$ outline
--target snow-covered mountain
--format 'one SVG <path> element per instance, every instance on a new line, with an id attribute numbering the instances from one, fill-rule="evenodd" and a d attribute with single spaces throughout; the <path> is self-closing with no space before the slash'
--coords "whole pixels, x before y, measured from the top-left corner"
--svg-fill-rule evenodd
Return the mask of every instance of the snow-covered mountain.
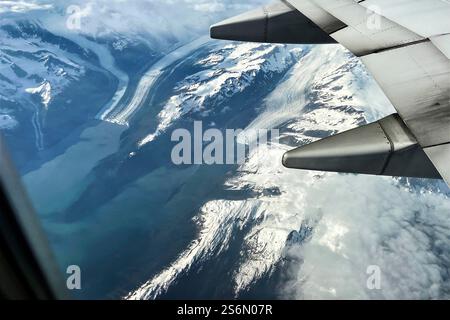
<path id="1" fill-rule="evenodd" d="M 23 93 L 37 94 L 41 95 L 41 101 L 38 101 L 47 108 L 53 97 L 59 94 L 73 81 L 78 81 L 85 73 L 85 66 L 86 62 L 79 58 L 74 54 L 68 57 L 68 53 L 62 49 L 56 38 L 51 39 L 49 35 L 35 23 L 19 22 L 1 26 L 0 35 L 2 40 L 1 45 L 1 53 L 0 57 L 2 65 L 2 72 L 1 91 L 3 97 L 7 96 L 9 99 L 22 100 L 27 96 Z"/>
<path id="2" fill-rule="evenodd" d="M 109 99 L 114 90 L 116 80 L 112 74 L 102 66 L 95 52 L 68 39 L 50 32 L 37 21 L 3 19 L 0 26 L 0 117 L 9 121 L 2 121 L 3 132 L 16 144 L 22 147 L 12 150 L 20 168 L 29 159 L 35 157 L 36 151 L 42 151 L 59 142 L 75 129 L 90 119 L 94 119 L 95 115 Z"/>
<path id="3" fill-rule="evenodd" d="M 0 129 L 6 136 L 34 204 L 41 217 L 62 269 L 71 264 L 79 264 L 83 271 L 82 298 L 255 298 L 448 298 L 450 252 L 446 245 L 450 234 L 448 189 L 443 183 L 426 180 L 334 174 L 289 170 L 280 166 L 283 153 L 292 148 L 375 120 L 395 111 L 358 59 L 338 45 L 312 46 L 294 46 L 211 41 L 204 33 L 209 23 L 248 7 L 238 0 L 209 6 L 210 1 L 179 0 L 177 7 L 160 0 L 132 0 L 125 9 L 121 0 L 80 1 L 81 30 L 67 30 L 66 1 L 42 1 L 42 5 L 21 3 L 1 7 L 0 38 Z M 171 133 L 178 128 L 192 130 L 193 121 L 202 121 L 205 128 L 254 130 L 275 128 L 280 130 L 280 142 L 260 146 L 249 154 L 244 164 L 224 166 L 191 165 L 177 166 L 171 162 Z M 369 291 L 366 285 L 366 269 L 373 264 L 383 271 L 383 291 Z"/>
<path id="4" fill-rule="evenodd" d="M 148 69 L 121 68 L 134 46 L 115 47 L 116 40 L 93 40 L 65 35 L 54 35 L 37 23 L 29 25 L 33 30 L 28 39 L 22 28 L 18 33 L 18 41 L 35 42 L 34 47 L 30 45 L 28 56 L 33 60 L 38 51 L 45 51 L 55 62 L 61 54 L 65 64 L 59 63 L 63 71 L 56 68 L 56 62 L 28 72 L 31 80 L 15 81 L 17 96 L 14 101 L 32 101 L 34 108 L 25 116 L 32 117 L 36 113 L 43 114 L 40 124 L 44 126 L 43 135 L 45 141 L 50 136 L 45 130 L 48 126 L 71 120 L 72 116 L 62 102 L 79 86 L 91 86 L 95 83 L 92 91 L 99 92 L 98 78 L 91 75 L 95 72 L 106 75 L 112 84 L 105 92 L 110 99 L 100 103 L 93 100 L 94 92 L 84 91 L 77 105 L 71 108 L 72 113 L 83 112 L 83 102 L 89 101 L 92 112 L 82 115 L 84 120 L 78 124 L 87 128 L 78 137 L 60 135 L 61 142 L 67 144 L 67 152 L 59 151 L 42 166 L 26 174 L 24 179 L 36 207 L 51 223 L 50 233 L 59 239 L 55 246 L 66 253 L 77 252 L 76 248 L 69 250 L 77 242 L 78 232 L 87 227 L 97 229 L 99 216 L 104 219 L 109 216 L 100 213 L 105 205 L 121 194 L 127 194 L 128 183 L 145 178 L 152 170 L 159 171 L 147 161 L 156 162 L 155 151 L 163 155 L 170 155 L 170 146 L 164 142 L 170 134 L 171 130 L 195 119 L 219 126 L 229 123 L 238 115 L 239 122 L 248 124 L 261 107 L 260 99 L 268 94 L 305 52 L 299 47 L 279 45 L 228 43 L 212 41 L 204 37 L 185 45 L 179 46 L 164 55 L 157 56 L 150 54 L 147 47 L 140 48 L 139 58 L 147 57 Z M 79 263 L 89 268 L 89 259 L 101 238 L 112 236 L 99 229 L 87 236 L 83 230 L 81 242 L 90 240 L 92 245 L 86 246 L 86 261 Z M 60 179 L 47 179 L 59 175 L 65 167 L 71 170 Z M 152 132 L 159 132 L 151 141 L 141 142 Z M 66 45 L 63 49 L 49 40 L 54 38 Z M 61 230 L 66 230 L 68 243 L 60 238 Z M 24 60 L 20 62 L 25 70 L 33 65 Z M 53 152 L 53 148 L 41 140 L 42 146 Z M 191 177 L 187 176 L 176 183 L 187 183 Z M 156 195 L 146 196 L 145 202 L 151 202 Z M 132 285 L 118 282 L 113 288 Z M 97 125 L 99 119 L 112 126 Z M 112 171 L 116 171 L 114 183 L 110 180 Z M 145 159 L 143 163 L 135 164 L 135 159 Z M 25 123 L 29 120 L 24 116 L 19 121 Z M 80 67 L 72 70 L 64 65 Z M 128 167 L 133 167 L 134 175 L 129 172 Z M 73 131 L 74 125 L 63 130 Z M 238 114 L 247 108 L 245 116 Z M 110 220 L 109 225 L 113 228 L 117 227 Z M 172 167 L 173 175 L 179 168 Z M 100 200 L 96 198 L 97 192 L 101 193 Z M 10 56 L 16 53 L 11 51 L 6 51 Z M 44 182 L 46 186 L 45 190 L 40 187 Z M 170 162 L 163 166 L 173 166 Z M 126 228 L 118 232 L 128 232 Z M 12 47 L 15 40 L 11 37 Z M 15 114 L 17 108 L 9 114 Z M 120 140 L 120 133 L 125 133 Z"/>
<path id="5" fill-rule="evenodd" d="M 188 75 L 175 86 L 174 92 L 157 116 L 159 121 L 155 131 L 147 136 L 140 142 L 141 146 L 151 141 L 160 134 L 168 129 L 173 123 L 188 113 L 199 112 L 206 115 L 216 112 L 225 113 L 227 109 L 214 110 L 216 106 L 220 106 L 235 95 L 241 93 L 255 85 L 259 77 L 269 82 L 277 76 L 284 74 L 300 57 L 302 53 L 301 48 L 281 45 L 234 43 L 234 44 L 213 43 L 207 56 L 195 63 L 193 67 L 200 68 L 200 71 Z"/>
<path id="6" fill-rule="evenodd" d="M 231 201 L 225 198 L 207 201 L 193 218 L 198 228 L 198 235 L 183 252 L 168 266 L 139 288 L 127 295 L 127 299 L 153 299 L 165 296 L 171 289 L 195 274 L 202 274 L 204 265 L 225 258 L 234 247 L 239 251 L 238 259 L 227 265 L 229 272 L 216 281 L 231 280 L 234 297 L 242 297 L 251 292 L 257 297 L 262 295 L 253 288 L 280 273 L 287 283 L 275 283 L 270 297 L 323 298 L 438 298 L 445 294 L 447 286 L 435 287 L 435 281 L 446 274 L 446 260 L 439 252 L 430 255 L 425 243 L 440 243 L 441 237 L 427 236 L 414 245 L 408 242 L 409 249 L 404 252 L 402 240 L 398 239 L 399 247 L 391 243 L 387 249 L 385 239 L 390 237 L 399 219 L 410 219 L 414 211 L 423 219 L 431 221 L 449 210 L 449 203 L 443 195 L 415 191 L 397 179 L 296 171 L 283 168 L 280 160 L 284 152 L 292 148 L 360 125 L 394 111 L 391 105 L 357 58 L 338 46 L 322 46 L 310 50 L 286 75 L 282 82 L 265 99 L 265 108 L 245 129 L 278 127 L 282 131 L 280 144 L 258 147 L 224 184 L 224 188 L 238 194 Z M 369 265 L 379 265 L 391 283 L 379 291 L 370 291 L 366 285 L 366 270 Z M 379 210 L 374 205 L 383 202 L 378 193 L 384 188 L 393 193 L 400 189 L 401 198 L 412 205 L 393 210 L 387 202 Z M 403 259 L 408 262 L 401 269 L 411 274 L 426 273 L 421 278 L 405 277 L 389 267 L 390 263 L 395 264 Z M 400 231 L 405 240 L 417 233 L 432 231 L 412 224 L 410 228 Z M 423 257 L 435 265 L 429 266 L 419 263 Z M 421 283 L 424 289 L 411 296 L 411 290 L 417 290 Z M 216 63 L 222 59 L 213 55 L 208 58 Z M 334 187 L 339 189 L 324 193 L 321 188 L 329 189 Z M 345 185 L 343 189 L 335 183 L 338 179 Z M 447 221 L 442 227 L 449 231 L 450 225 Z M 347 281 L 341 281 L 343 273 L 348 276 Z M 393 216 L 385 213 L 400 210 Z M 368 190 L 361 186 L 367 180 Z M 389 227 L 382 227 L 378 224 L 387 223 Z M 445 256 L 449 257 L 450 252 L 447 248 Z M 355 201 L 354 196 L 365 200 Z"/>
<path id="7" fill-rule="evenodd" d="M 202 265 L 211 259 L 216 259 L 225 254 L 238 234 L 244 233 L 238 261 L 232 271 L 233 290 L 236 297 L 264 276 L 270 276 L 282 258 L 288 237 L 294 230 L 299 230 L 305 217 L 300 211 L 304 205 L 301 192 L 295 192 L 295 199 L 286 194 L 292 183 L 285 183 L 299 174 L 282 168 L 281 161 L 283 153 L 296 145 L 301 145 L 319 138 L 358 126 L 366 122 L 363 109 L 368 102 L 368 92 L 377 88 L 356 58 L 337 46 L 329 47 L 325 46 L 311 50 L 306 47 L 293 49 L 297 52 L 308 52 L 296 62 L 275 89 L 265 99 L 263 109 L 245 130 L 281 128 L 281 143 L 269 146 L 260 146 L 249 157 L 246 163 L 238 168 L 235 174 L 225 181 L 224 188 L 240 193 L 250 192 L 255 196 L 241 200 L 219 199 L 205 203 L 194 218 L 198 228 L 198 236 L 191 244 L 171 265 L 130 295 L 129 299 L 153 299 L 165 294 L 172 285 L 192 268 Z M 182 101 L 177 106 L 182 105 L 183 97 L 195 100 L 200 98 L 190 92 L 195 91 L 218 94 L 218 99 L 223 99 L 222 90 L 199 90 L 203 85 L 216 80 L 216 69 L 212 68 L 188 78 L 196 81 L 184 81 L 177 89 L 182 92 L 170 100 Z M 259 64 L 241 65 L 248 53 L 240 51 L 244 48 L 258 48 L 258 52 L 279 50 L 279 46 L 250 44 L 225 46 L 225 52 L 231 48 L 238 53 L 240 70 L 260 69 Z M 237 65 L 232 65 L 220 54 L 214 52 L 198 63 L 210 64 L 228 75 Z M 310 173 L 301 175 L 305 183 L 312 183 L 324 174 Z M 286 65 L 282 59 L 267 59 L 269 70 Z M 246 76 L 243 81 L 228 81 L 234 90 L 247 85 Z M 380 103 L 385 110 L 391 109 L 389 103 L 385 98 Z M 191 103 L 190 106 L 201 108 L 202 103 Z M 256 58 L 249 61 L 258 61 L 260 55 L 256 53 Z M 220 63 L 226 63 L 228 68 L 222 68 Z M 184 114 L 180 111 L 177 116 Z"/>
<path id="8" fill-rule="evenodd" d="M 27 167 L 26 160 L 61 143 L 66 136 L 90 120 L 97 119 L 125 125 L 144 99 L 152 80 L 157 80 L 158 71 L 176 61 L 184 46 L 199 37 L 212 21 L 251 5 L 233 1 L 219 6 L 210 12 L 205 4 L 182 1 L 177 5 L 158 0 L 133 0 L 128 2 L 125 9 L 121 0 L 105 1 L 88 1 L 80 0 L 69 4 L 65 1 L 53 0 L 37 1 L 0 1 L 0 128 L 11 139 L 13 144 L 22 145 L 20 152 L 12 150 L 20 168 Z M 135 84 L 140 81 L 141 96 L 133 95 Z M 168 59 L 161 59 L 160 64 L 153 64 L 166 54 Z M 67 117 L 58 116 L 60 112 L 66 113 Z M 153 65 L 154 74 L 148 69 Z M 142 74 L 147 71 L 147 78 Z"/>

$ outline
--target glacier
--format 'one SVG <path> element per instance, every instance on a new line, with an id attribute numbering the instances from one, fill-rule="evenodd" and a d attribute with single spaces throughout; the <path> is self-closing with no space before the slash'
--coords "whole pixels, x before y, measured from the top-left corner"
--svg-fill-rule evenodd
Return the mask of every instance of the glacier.
<path id="1" fill-rule="evenodd" d="M 229 44 L 224 47 L 220 44 L 214 43 L 209 56 L 198 62 L 197 64 L 208 68 L 189 76 L 177 85 L 175 89 L 179 94 L 171 96 L 169 100 L 158 115 L 159 123 L 155 132 L 150 134 L 140 141 L 139 146 L 142 146 L 152 141 L 162 132 L 166 131 L 174 121 L 193 111 L 212 112 L 205 106 L 212 100 L 223 101 L 237 93 L 241 92 L 253 84 L 258 74 L 283 73 L 300 55 L 302 51 L 298 48 L 291 48 L 281 45 L 253 44 Z"/>
<path id="2" fill-rule="evenodd" d="M 448 214 L 450 207 L 445 195 L 423 192 L 419 194 L 397 179 L 286 170 L 280 160 L 284 152 L 290 149 L 292 141 L 297 145 L 313 141 L 324 135 L 334 134 L 357 126 L 394 111 L 390 103 L 358 60 L 339 46 L 323 46 L 314 48 L 294 65 L 274 91 L 265 100 L 264 109 L 246 129 L 282 127 L 281 144 L 259 147 L 224 185 L 226 189 L 245 192 L 252 190 L 256 196 L 242 200 L 220 199 L 206 202 L 193 219 L 198 229 L 198 235 L 183 252 L 167 267 L 139 288 L 126 295 L 125 299 L 154 299 L 162 296 L 192 269 L 224 256 L 239 233 L 244 233 L 237 264 L 232 271 L 234 298 L 241 297 L 262 279 L 269 278 L 283 265 L 290 265 L 284 272 L 289 281 L 276 291 L 279 297 L 316 299 L 421 298 L 439 298 L 445 293 L 448 282 L 441 277 L 445 274 L 448 248 L 444 259 L 440 254 L 430 255 L 425 244 L 433 240 L 422 233 L 422 241 L 412 246 L 413 240 L 407 240 L 422 230 L 421 225 L 405 229 L 398 225 L 410 250 L 404 252 L 401 241 L 399 247 L 392 243 L 387 250 L 383 239 L 391 237 L 397 218 L 409 219 L 412 207 L 419 208 L 421 217 L 431 221 L 438 216 L 443 228 L 449 231 Z M 380 264 L 386 279 L 384 290 L 372 292 L 366 288 L 366 267 L 372 264 Z M 402 209 L 376 209 L 374 205 L 377 201 L 383 188 L 399 195 L 402 200 L 411 203 Z M 372 187 L 374 194 L 367 190 L 360 201 L 353 201 L 352 193 L 357 191 Z M 217 65 L 222 59 L 215 52 L 205 62 Z M 408 263 L 401 267 L 396 263 L 406 258 Z M 300 234 L 305 228 L 310 233 L 307 237 Z M 294 231 L 299 239 L 290 243 Z M 422 291 L 417 291 L 420 284 L 426 285 Z M 388 228 L 379 228 L 381 223 L 387 224 Z M 418 263 L 425 258 L 430 264 Z M 397 212 L 391 218 L 386 212 Z M 372 216 L 365 216 L 362 211 L 368 211 Z M 397 269 L 391 269 L 390 263 L 396 264 Z M 382 215 L 380 223 L 373 220 Z M 435 284 L 443 280 L 442 288 Z M 342 181 L 344 188 L 340 187 L 337 181 Z M 341 280 L 344 274 L 349 280 Z M 434 217 L 423 216 L 431 213 Z M 397 270 L 405 271 L 398 275 Z"/>
<path id="3" fill-rule="evenodd" d="M 295 46 L 214 41 L 202 36 L 210 23 L 258 2 L 231 1 L 214 7 L 205 6 L 205 1 L 179 1 L 179 5 L 168 13 L 165 1 L 130 1 L 125 11 L 119 1 L 100 1 L 92 4 L 81 31 L 65 29 L 65 1 L 45 1 L 52 6 L 31 6 L 26 2 L 0 1 L 3 10 L 0 30 L 0 128 L 7 138 L 34 205 L 39 214 L 62 270 L 69 264 L 79 264 L 83 271 L 83 291 L 78 294 L 82 298 L 162 299 L 167 298 L 258 298 L 335 299 L 448 298 L 450 253 L 447 245 L 450 233 L 448 189 L 443 183 L 421 179 L 388 178 L 290 170 L 282 167 L 280 158 L 287 150 L 375 120 L 395 111 L 386 97 L 358 59 L 338 45 L 314 46 Z M 176 166 L 170 160 L 171 132 L 179 128 L 191 129 L 193 121 L 202 121 L 205 128 L 254 130 L 277 128 L 281 133 L 279 142 L 260 146 L 249 154 L 244 164 L 225 166 Z M 367 268 L 374 265 L 382 270 L 382 290 L 367 290 Z M 79 1 L 82 8 L 90 1 Z"/>

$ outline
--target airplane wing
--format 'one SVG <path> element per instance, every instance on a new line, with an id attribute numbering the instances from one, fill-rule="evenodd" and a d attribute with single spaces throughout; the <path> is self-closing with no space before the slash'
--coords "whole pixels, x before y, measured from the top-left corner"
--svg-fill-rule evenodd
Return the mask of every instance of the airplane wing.
<path id="1" fill-rule="evenodd" d="M 278 2 L 224 21 L 211 27 L 211 38 L 234 40 L 277 43 L 321 44 L 338 42 L 360 58 L 395 107 L 398 113 L 368 125 L 339 134 L 287 152 L 283 158 L 283 164 L 288 167 L 302 169 L 384 175 L 435 178 L 443 178 L 450 186 L 450 18 L 450 1 L 437 0 L 288 0 Z"/>

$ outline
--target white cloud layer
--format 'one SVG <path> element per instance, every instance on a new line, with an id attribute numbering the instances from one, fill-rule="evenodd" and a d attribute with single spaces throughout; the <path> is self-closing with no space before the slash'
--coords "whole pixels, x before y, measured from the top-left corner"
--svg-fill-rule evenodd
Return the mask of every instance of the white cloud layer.
<path id="1" fill-rule="evenodd" d="M 19 12 L 26 12 L 31 10 L 35 10 L 50 9 L 52 6 L 48 4 L 41 4 L 29 1 L 6 1 L 0 0 L 0 13 L 14 12 L 18 13 Z"/>
<path id="2" fill-rule="evenodd" d="M 413 299 L 448 298 L 449 287 L 448 269 L 450 258 L 450 201 L 444 194 L 412 191 L 389 178 L 381 179 L 377 177 L 330 175 L 327 179 L 321 180 L 309 186 L 304 193 L 304 210 L 314 231 L 310 241 L 305 244 L 292 247 L 288 252 L 288 256 L 299 262 L 289 271 L 290 280 L 283 289 L 286 296 L 303 299 Z M 381 272 L 381 286 L 379 290 L 370 290 L 367 286 L 368 275 L 367 268 L 374 265 L 379 267 Z"/>
<path id="3" fill-rule="evenodd" d="M 67 1 L 63 0 L 41 0 L 39 1 L 0 1 L 0 12 L 28 12 L 28 16 L 38 19 L 55 29 L 63 30 L 93 36 L 142 36 L 142 38 L 154 41 L 159 39 L 159 44 L 170 42 L 185 42 L 208 33 L 210 25 L 216 22 L 267 2 L 269 0 L 254 0 L 246 1 L 230 0 L 226 1 L 208 0 L 78 0 Z M 50 9 L 45 12 L 36 9 Z"/>

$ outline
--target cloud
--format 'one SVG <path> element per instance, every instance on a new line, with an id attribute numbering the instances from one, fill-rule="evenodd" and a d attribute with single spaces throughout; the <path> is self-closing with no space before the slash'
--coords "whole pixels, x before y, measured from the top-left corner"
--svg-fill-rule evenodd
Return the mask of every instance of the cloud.
<path id="1" fill-rule="evenodd" d="M 0 1 L 0 14 L 4 13 L 13 12 L 17 13 L 22 12 L 24 12 L 32 10 L 38 10 L 49 9 L 52 7 L 50 4 L 46 4 L 40 5 L 40 4 L 28 1 Z"/>
<path id="2" fill-rule="evenodd" d="M 203 205 L 195 219 L 199 228 L 198 237 L 166 268 L 128 297 L 135 298 L 154 298 L 163 293 L 194 266 L 215 259 L 232 247 L 236 238 L 243 237 L 239 254 L 240 258 L 231 268 L 234 293 L 237 297 L 261 278 L 272 275 L 280 261 L 287 261 L 285 274 L 288 281 L 280 284 L 278 294 L 284 298 L 307 299 L 387 299 L 448 298 L 449 289 L 448 268 L 450 261 L 450 191 L 444 183 L 421 179 L 395 179 L 388 177 L 313 172 L 283 168 L 280 160 L 284 152 L 294 147 L 277 143 L 271 148 L 261 145 L 224 185 L 235 193 L 232 198 L 213 199 Z M 271 128 L 294 120 L 292 138 L 306 139 L 304 130 L 341 131 L 357 126 L 361 116 L 356 110 L 364 111 L 364 117 L 369 120 L 394 111 L 389 102 L 358 59 L 350 57 L 340 46 L 319 46 L 312 49 L 288 74 L 282 83 L 266 98 L 265 109 L 247 129 Z M 379 267 L 381 274 L 381 290 L 370 290 L 367 286 L 369 266 Z M 313 102 L 318 105 L 313 111 L 304 110 L 309 98 L 306 92 L 316 91 Z M 285 241 L 296 233 L 297 242 Z M 340 105 L 344 100 L 347 108 L 332 108 Z M 332 90 L 339 85 L 341 90 Z M 238 198 L 241 191 L 244 198 Z"/>
<path id="3" fill-rule="evenodd" d="M 290 281 L 283 287 L 283 293 L 289 297 L 311 299 L 335 298 L 344 299 L 416 299 L 445 298 L 449 288 L 448 267 L 450 260 L 450 249 L 447 245 L 450 237 L 450 200 L 443 194 L 424 191 L 413 191 L 394 179 L 348 175 L 333 175 L 312 185 L 304 193 L 305 212 L 314 217 L 316 222 L 312 224 L 313 234 L 308 242 L 296 245 L 289 249 L 287 256 L 297 262 L 292 265 L 289 274 Z M 381 290 L 370 290 L 367 286 L 367 267 L 375 265 L 381 269 Z"/>
<path id="4" fill-rule="evenodd" d="M 38 19 L 48 26 L 60 30 L 64 29 L 68 32 L 73 32 L 96 37 L 118 36 L 131 37 L 143 37 L 152 41 L 156 40 L 161 44 L 177 42 L 186 42 L 208 33 L 210 25 L 221 20 L 268 2 L 268 0 L 253 0 L 244 2 L 236 0 L 221 1 L 207 0 L 93 0 L 53 1 L 45 0 L 43 1 L 20 1 L 21 7 L 28 8 L 27 12 L 29 17 Z M 38 8 L 52 9 L 45 12 L 31 10 Z M 78 23 L 80 28 L 69 28 L 72 23 Z"/>
<path id="5" fill-rule="evenodd" d="M 251 185 L 256 191 L 279 187 L 280 195 L 276 197 L 263 196 L 241 201 L 212 201 L 204 205 L 201 217 L 205 217 L 207 226 L 204 230 L 196 256 L 188 259 L 210 259 L 211 239 L 222 240 L 216 244 L 225 246 L 236 225 L 235 221 L 245 221 L 254 226 L 245 239 L 250 257 L 241 266 L 235 280 L 237 288 L 245 287 L 261 274 L 268 272 L 279 258 L 286 236 L 293 230 L 299 230 L 302 226 L 313 231 L 305 241 L 291 245 L 284 254 L 291 261 L 287 274 L 289 281 L 282 286 L 280 293 L 284 297 L 301 299 L 342 298 L 401 298 L 447 298 L 450 291 L 448 268 L 450 264 L 450 206 L 448 187 L 422 180 L 413 180 L 413 184 L 389 178 L 331 174 L 319 175 L 284 170 L 278 162 L 284 149 L 265 153 L 267 160 L 263 168 L 244 167 L 241 175 L 231 182 L 235 188 Z M 20 1 L 15 8 L 9 3 L 10 12 L 48 8 L 46 16 L 41 10 L 29 14 L 56 28 L 66 28 L 69 5 L 78 5 L 82 13 L 81 29 L 75 32 L 93 36 L 139 36 L 156 39 L 160 42 L 186 42 L 207 32 L 210 24 L 261 4 L 263 0 L 244 1 L 172 0 L 100 0 L 96 1 L 79 0 L 75 1 Z M 366 269 L 373 264 L 381 269 L 381 290 L 368 290 Z M 190 265 L 191 261 L 177 260 L 173 270 L 177 271 Z M 442 192 L 433 192 L 430 185 L 437 189 L 442 186 Z M 373 101 L 368 94 L 367 105 L 372 105 Z M 316 64 L 323 64 L 325 60 L 317 58 Z"/>

